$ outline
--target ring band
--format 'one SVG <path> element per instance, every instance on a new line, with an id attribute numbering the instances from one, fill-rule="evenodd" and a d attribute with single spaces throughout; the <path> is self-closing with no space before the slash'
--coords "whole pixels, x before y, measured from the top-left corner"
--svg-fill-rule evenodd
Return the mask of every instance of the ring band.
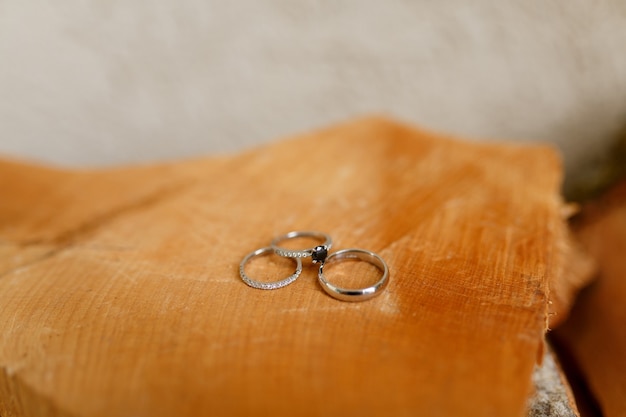
<path id="1" fill-rule="evenodd" d="M 259 289 L 269 290 L 281 288 L 294 282 L 299 276 L 302 271 L 302 261 L 298 258 L 293 258 L 297 264 L 295 272 L 290 276 L 280 281 L 268 282 L 261 282 L 251 279 L 245 272 L 245 266 L 248 261 L 254 257 L 269 253 L 274 253 L 274 249 L 271 247 L 265 247 L 254 251 L 245 256 L 241 262 L 239 271 L 241 279 L 249 286 Z"/>
<path id="2" fill-rule="evenodd" d="M 323 288 L 330 296 L 343 301 L 363 301 L 379 295 L 388 283 L 389 271 L 388 267 L 384 260 L 377 254 L 363 249 L 344 249 L 329 255 L 319 268 L 318 279 Z M 329 282 L 324 275 L 324 266 L 334 261 L 338 261 L 344 259 L 355 259 L 367 262 L 377 267 L 382 273 L 382 277 L 374 284 L 368 287 L 357 289 L 352 289 L 342 288 L 334 285 Z"/>
<path id="3" fill-rule="evenodd" d="M 332 245 L 332 239 L 328 234 L 314 231 L 293 231 L 286 234 L 279 236 L 272 240 L 271 247 L 277 255 L 284 257 L 297 258 L 311 257 L 313 263 L 324 262 Z M 308 249 L 296 250 L 284 248 L 278 245 L 283 241 L 301 237 L 305 237 L 318 239 L 323 242 L 322 244 Z"/>

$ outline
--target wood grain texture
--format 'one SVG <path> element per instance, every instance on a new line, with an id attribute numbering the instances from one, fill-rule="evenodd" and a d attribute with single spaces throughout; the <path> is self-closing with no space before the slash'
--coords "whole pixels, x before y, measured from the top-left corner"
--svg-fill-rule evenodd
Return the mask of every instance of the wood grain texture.
<path id="1" fill-rule="evenodd" d="M 604 197 L 586 207 L 576 225 L 576 234 L 587 249 L 595 258 L 599 268 L 599 275 L 596 282 L 582 293 L 573 310 L 570 318 L 556 333 L 559 343 L 570 353 L 602 411 L 606 417 L 626 416 L 626 264 L 625 260 L 626 248 L 626 182 L 622 182 Z"/>
<path id="2" fill-rule="evenodd" d="M 559 190 L 561 171 L 559 159 L 550 147 L 464 142 L 375 118 L 343 125 L 230 157 L 208 158 L 162 165 L 90 171 L 65 171 L 8 162 L 0 162 L 0 414 L 10 416 L 333 415 L 362 415 L 523 416 L 531 387 L 531 373 L 541 353 L 550 310 L 550 289 L 563 277 L 566 235 Z M 238 263 L 248 251 L 267 245 L 273 236 L 293 229 L 323 230 L 335 237 L 334 249 L 361 247 L 378 252 L 389 264 L 392 282 L 380 297 L 364 303 L 343 303 L 327 296 L 316 283 L 315 270 L 308 267 L 295 283 L 278 291 L 249 289 L 238 277 Z M 283 271 L 281 262 L 267 262 L 256 267 L 257 272 Z"/>

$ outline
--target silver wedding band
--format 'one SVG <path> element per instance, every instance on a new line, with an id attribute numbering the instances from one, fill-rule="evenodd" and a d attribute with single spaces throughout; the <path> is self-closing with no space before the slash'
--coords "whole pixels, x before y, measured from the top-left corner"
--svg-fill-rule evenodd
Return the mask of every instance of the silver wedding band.
<path id="1" fill-rule="evenodd" d="M 372 298 L 380 294 L 387 284 L 389 276 L 389 270 L 387 265 L 383 259 L 376 253 L 361 249 L 344 249 L 329 255 L 319 269 L 318 280 L 326 293 L 335 298 L 344 301 L 364 301 Z M 330 263 L 340 261 L 345 259 L 355 259 L 367 262 L 377 267 L 382 272 L 382 276 L 374 285 L 367 287 L 354 289 L 348 288 L 342 288 L 330 283 L 324 275 L 324 267 Z"/>
<path id="2" fill-rule="evenodd" d="M 322 232 L 310 231 L 293 231 L 280 236 L 279 236 L 272 240 L 270 245 L 276 254 L 283 257 L 296 258 L 300 258 L 311 257 L 313 263 L 323 263 L 327 256 L 332 244 L 332 238 L 327 234 Z M 283 242 L 295 238 L 311 238 L 318 239 L 322 244 L 310 248 L 295 250 L 282 247 L 279 245 Z"/>
<path id="3" fill-rule="evenodd" d="M 257 256 L 260 256 L 269 253 L 274 253 L 274 249 L 271 247 L 264 247 L 266 248 L 261 248 L 250 253 L 244 257 L 240 264 L 240 276 L 245 283 L 250 286 L 258 289 L 271 290 L 281 288 L 292 283 L 298 278 L 302 271 L 302 261 L 298 258 L 292 258 L 296 263 L 296 269 L 294 273 L 288 277 L 279 281 L 269 282 L 263 282 L 252 279 L 245 272 L 245 266 L 249 260 Z"/>

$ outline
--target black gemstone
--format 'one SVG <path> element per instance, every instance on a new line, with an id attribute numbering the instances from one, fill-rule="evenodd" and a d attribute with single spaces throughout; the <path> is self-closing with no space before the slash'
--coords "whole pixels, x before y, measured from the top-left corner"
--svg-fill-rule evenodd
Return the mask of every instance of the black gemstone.
<path id="1" fill-rule="evenodd" d="M 317 263 L 324 262 L 328 254 L 328 251 L 326 247 L 326 246 L 321 245 L 323 246 L 318 246 L 313 249 L 312 254 L 312 261 L 313 263 Z"/>

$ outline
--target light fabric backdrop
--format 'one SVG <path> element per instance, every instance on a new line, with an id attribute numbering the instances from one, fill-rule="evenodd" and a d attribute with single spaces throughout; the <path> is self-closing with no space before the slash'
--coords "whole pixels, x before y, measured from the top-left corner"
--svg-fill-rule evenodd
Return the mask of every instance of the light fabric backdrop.
<path id="1" fill-rule="evenodd" d="M 551 141 L 563 147 L 570 165 L 598 152 L 626 119 L 626 3 L 622 0 L 518 0 L 506 2 L 483 0 L 413 1 L 409 0 L 320 2 L 284 0 L 262 1 L 153 0 L 148 2 L 112 0 L 74 1 L 0 0 L 0 154 L 75 166 L 105 165 L 177 158 L 234 151 L 365 114 L 385 114 L 435 130 L 467 137 Z"/>

